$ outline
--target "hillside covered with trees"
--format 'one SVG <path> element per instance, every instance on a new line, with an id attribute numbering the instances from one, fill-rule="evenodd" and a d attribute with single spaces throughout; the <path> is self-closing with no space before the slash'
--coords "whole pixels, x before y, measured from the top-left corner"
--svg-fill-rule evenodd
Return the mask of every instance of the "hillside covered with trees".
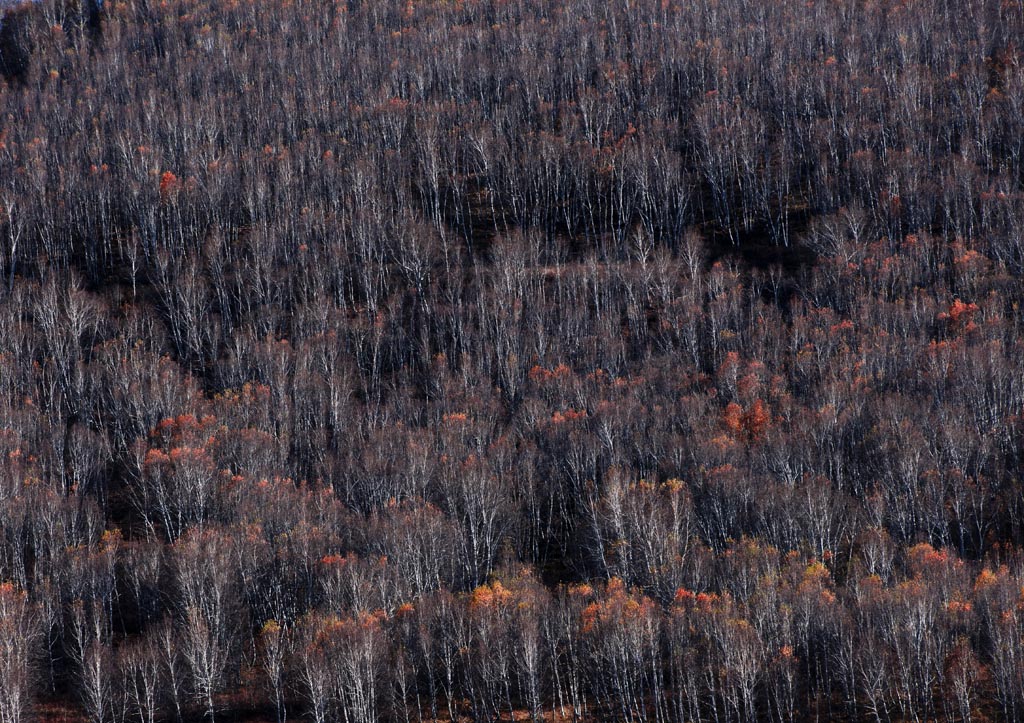
<path id="1" fill-rule="evenodd" d="M 1018 721 L 1024 718 L 1024 13 L 1022 0 L 124 0 L 43 0 L 5 9 L 0 39 L 0 723 L 346 722 L 887 723 Z"/>

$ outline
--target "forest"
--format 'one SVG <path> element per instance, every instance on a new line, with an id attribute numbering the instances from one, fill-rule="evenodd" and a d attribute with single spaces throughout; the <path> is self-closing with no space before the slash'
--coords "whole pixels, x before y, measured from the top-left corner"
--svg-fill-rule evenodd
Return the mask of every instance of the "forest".
<path id="1" fill-rule="evenodd" d="M 0 723 L 983 723 L 1024 717 L 1024 0 L 44 0 L 4 4 L 0 34 Z"/>

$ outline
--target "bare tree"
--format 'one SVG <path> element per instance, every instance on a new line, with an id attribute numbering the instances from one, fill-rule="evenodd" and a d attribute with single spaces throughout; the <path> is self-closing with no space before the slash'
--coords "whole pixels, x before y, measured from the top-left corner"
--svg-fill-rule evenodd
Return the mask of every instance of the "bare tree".
<path id="1" fill-rule="evenodd" d="M 25 593 L 16 589 L 11 583 L 2 583 L 0 587 L 0 722 L 5 723 L 21 723 L 28 715 L 34 683 L 33 649 L 41 634 L 35 612 Z"/>

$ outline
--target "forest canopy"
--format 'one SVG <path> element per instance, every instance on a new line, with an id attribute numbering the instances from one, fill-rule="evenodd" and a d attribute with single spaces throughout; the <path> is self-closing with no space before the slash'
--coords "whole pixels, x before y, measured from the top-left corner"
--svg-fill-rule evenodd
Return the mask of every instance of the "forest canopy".
<path id="1" fill-rule="evenodd" d="M 547 721 L 658 723 L 1013 721 L 1024 718 L 1024 49 L 1022 0 L 407 0 L 39 0 L 0 11 L 0 722 L 153 723 L 228 720 L 369 723 Z"/>

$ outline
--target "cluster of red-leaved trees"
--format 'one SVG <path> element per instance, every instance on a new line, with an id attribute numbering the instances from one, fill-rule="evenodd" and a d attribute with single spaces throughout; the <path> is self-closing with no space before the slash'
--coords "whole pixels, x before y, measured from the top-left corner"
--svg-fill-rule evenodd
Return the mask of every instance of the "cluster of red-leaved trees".
<path id="1" fill-rule="evenodd" d="M 152 723 L 251 718 L 356 723 L 545 720 L 693 723 L 1021 720 L 1024 707 L 1024 8 L 1020 0 L 407 0 L 44 0 L 5 11 L 0 43 L 0 723 L 17 723 L 72 704 L 91 723 Z"/>

